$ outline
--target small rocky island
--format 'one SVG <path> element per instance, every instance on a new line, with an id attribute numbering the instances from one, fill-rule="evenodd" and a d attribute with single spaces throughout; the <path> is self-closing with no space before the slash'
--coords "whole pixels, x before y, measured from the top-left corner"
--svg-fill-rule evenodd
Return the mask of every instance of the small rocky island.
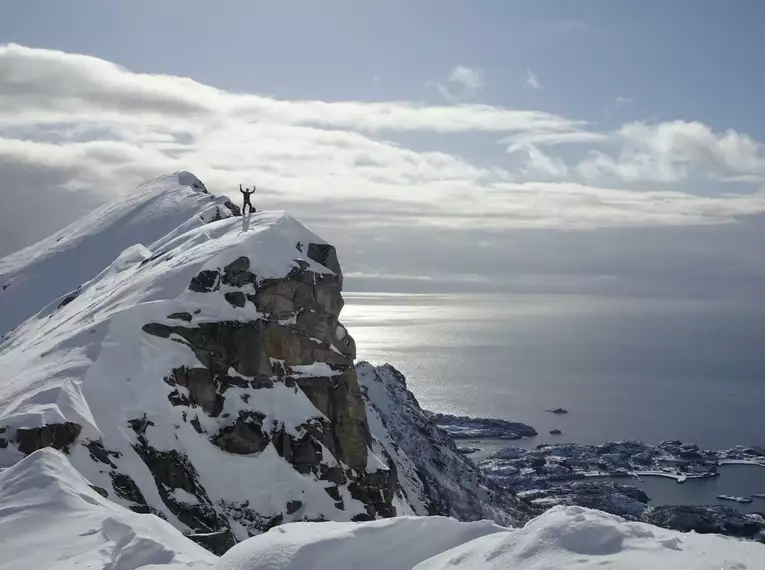
<path id="1" fill-rule="evenodd" d="M 456 440 L 469 439 L 488 439 L 515 440 L 538 435 L 537 431 L 532 427 L 526 424 L 491 418 L 476 418 L 446 414 L 426 412 L 432 421 Z"/>

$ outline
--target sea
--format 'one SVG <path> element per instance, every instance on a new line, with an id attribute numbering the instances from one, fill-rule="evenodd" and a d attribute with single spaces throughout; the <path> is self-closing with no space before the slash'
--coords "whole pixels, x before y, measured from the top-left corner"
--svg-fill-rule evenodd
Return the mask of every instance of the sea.
<path id="1" fill-rule="evenodd" d="M 673 438 L 709 449 L 724 449 L 736 445 L 765 446 L 765 304 L 745 300 L 628 298 L 567 295 L 505 294 L 417 294 L 344 292 L 346 304 L 341 318 L 356 341 L 358 358 L 375 364 L 390 363 L 406 375 L 408 386 L 424 409 L 452 414 L 501 418 L 531 424 L 541 435 L 512 444 L 527 447 L 550 441 L 597 444 L 607 441 L 631 439 L 656 443 Z M 653 498 L 652 504 L 713 504 L 717 494 L 765 493 L 765 468 L 748 466 L 723 467 L 721 477 L 700 483 L 653 479 L 638 483 Z M 740 509 L 765 511 L 765 500 Z M 546 411 L 561 407 L 570 412 L 559 416 Z M 561 436 L 548 435 L 553 428 L 563 431 Z"/>

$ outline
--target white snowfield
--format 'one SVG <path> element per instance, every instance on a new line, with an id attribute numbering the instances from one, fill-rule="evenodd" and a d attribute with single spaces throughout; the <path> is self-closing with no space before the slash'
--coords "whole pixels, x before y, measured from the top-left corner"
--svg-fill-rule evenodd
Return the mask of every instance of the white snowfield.
<path id="1" fill-rule="evenodd" d="M 47 448 L 34 453 L 0 474 L 0 570 L 78 570 L 83 569 L 116 570 L 391 570 L 546 570 L 575 568 L 585 570 L 609 568 L 623 570 L 757 570 L 765 568 L 765 545 L 714 535 L 683 534 L 640 523 L 627 522 L 619 517 L 578 507 L 556 507 L 519 529 L 506 529 L 489 522 L 461 523 L 445 517 L 403 517 L 363 523 L 290 523 L 240 543 L 219 559 L 182 535 L 178 530 L 154 515 L 133 513 L 101 497 L 58 451 Z"/>
<path id="2" fill-rule="evenodd" d="M 123 508 L 99 495 L 73 467 L 62 453 L 46 448 L 33 453 L 11 468 L 0 473 L 0 570 L 136 570 L 140 568 L 185 569 L 207 570 L 214 566 L 216 557 L 184 536 L 181 532 L 154 515 L 140 515 Z"/>

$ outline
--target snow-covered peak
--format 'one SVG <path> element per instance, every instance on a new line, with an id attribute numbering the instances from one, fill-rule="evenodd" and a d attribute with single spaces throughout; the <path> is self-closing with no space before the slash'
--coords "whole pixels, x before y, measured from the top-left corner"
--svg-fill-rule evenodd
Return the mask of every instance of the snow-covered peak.
<path id="1" fill-rule="evenodd" d="M 239 213 L 239 209 L 227 197 L 210 195 L 200 180 L 188 171 L 159 177 L 123 194 L 117 199 L 104 205 L 47 238 L 0 260 L 0 335 L 8 331 L 49 303 L 69 293 L 96 275 L 126 248 L 140 244 L 150 250 L 154 242 L 180 226 L 190 227 L 202 225 L 213 219 L 230 217 Z"/>

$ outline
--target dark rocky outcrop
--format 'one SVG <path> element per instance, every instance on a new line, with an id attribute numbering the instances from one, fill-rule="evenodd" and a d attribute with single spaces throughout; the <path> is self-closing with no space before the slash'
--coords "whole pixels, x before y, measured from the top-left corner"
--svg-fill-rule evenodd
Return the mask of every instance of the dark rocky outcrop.
<path id="1" fill-rule="evenodd" d="M 187 312 L 176 312 L 178 313 L 173 313 L 167 316 L 168 319 L 181 320 L 187 322 L 191 322 L 192 318 L 191 314 Z"/>
<path id="2" fill-rule="evenodd" d="M 342 275 L 333 246 L 308 243 L 307 256 L 333 270 L 332 274 L 312 271 L 303 259 L 283 279 L 261 279 L 251 270 L 251 260 L 243 255 L 219 269 L 204 269 L 192 278 L 188 289 L 198 293 L 223 296 L 228 303 L 239 308 L 253 307 L 259 316 L 251 320 L 195 322 L 190 312 L 175 313 L 167 318 L 183 323 L 151 322 L 143 326 L 144 333 L 186 345 L 199 363 L 170 370 L 163 381 L 172 388 L 167 397 L 174 406 L 189 409 L 181 415 L 197 432 L 225 452 L 240 455 L 258 455 L 270 445 L 298 472 L 333 484 L 325 490 L 332 495 L 337 510 L 347 509 L 339 488 L 346 485 L 351 497 L 363 503 L 368 518 L 394 516 L 393 500 L 397 489 L 396 468 L 368 469 L 368 457 L 373 441 L 367 421 L 365 407 L 353 363 L 355 344 L 337 319 L 343 306 L 341 293 Z M 156 450 L 149 445 L 151 425 L 139 418 L 130 423 L 139 440 L 135 448 L 153 474 L 164 502 L 179 519 L 199 533 L 219 532 L 226 526 L 225 517 L 235 519 L 252 533 L 260 532 L 301 511 L 302 501 L 289 501 L 282 516 L 265 516 L 246 505 L 228 502 L 212 505 L 199 484 L 192 464 L 176 450 Z M 258 410 L 261 390 L 272 390 L 280 384 L 303 393 L 316 409 L 316 416 L 289 430 L 277 421 L 265 425 L 265 415 Z M 182 505 L 173 497 L 172 489 L 180 489 L 197 497 L 198 505 Z M 226 413 L 228 398 L 236 398 L 236 413 Z M 200 421 L 200 414 L 215 419 L 217 427 L 212 432 L 208 421 Z"/>
<path id="3" fill-rule="evenodd" d="M 270 442 L 270 438 L 263 430 L 264 415 L 257 412 L 247 411 L 240 411 L 238 417 L 233 424 L 224 427 L 212 438 L 212 442 L 225 451 L 236 454 L 250 454 L 262 452 Z"/>
<path id="4" fill-rule="evenodd" d="M 220 284 L 219 279 L 220 275 L 218 271 L 208 270 L 203 270 L 192 279 L 189 288 L 190 290 L 201 293 L 205 293 L 218 290 Z"/>
<path id="5" fill-rule="evenodd" d="M 231 529 L 225 529 L 220 531 L 208 533 L 196 533 L 187 535 L 191 540 L 208 550 L 214 554 L 221 556 L 236 544 L 236 540 Z"/>
<path id="6" fill-rule="evenodd" d="M 21 428 L 16 431 L 16 441 L 20 452 L 28 454 L 45 447 L 51 447 L 68 453 L 69 448 L 75 441 L 79 435 L 82 429 L 81 425 L 71 422 L 66 422 L 57 424 L 48 424 L 35 428 Z"/>

